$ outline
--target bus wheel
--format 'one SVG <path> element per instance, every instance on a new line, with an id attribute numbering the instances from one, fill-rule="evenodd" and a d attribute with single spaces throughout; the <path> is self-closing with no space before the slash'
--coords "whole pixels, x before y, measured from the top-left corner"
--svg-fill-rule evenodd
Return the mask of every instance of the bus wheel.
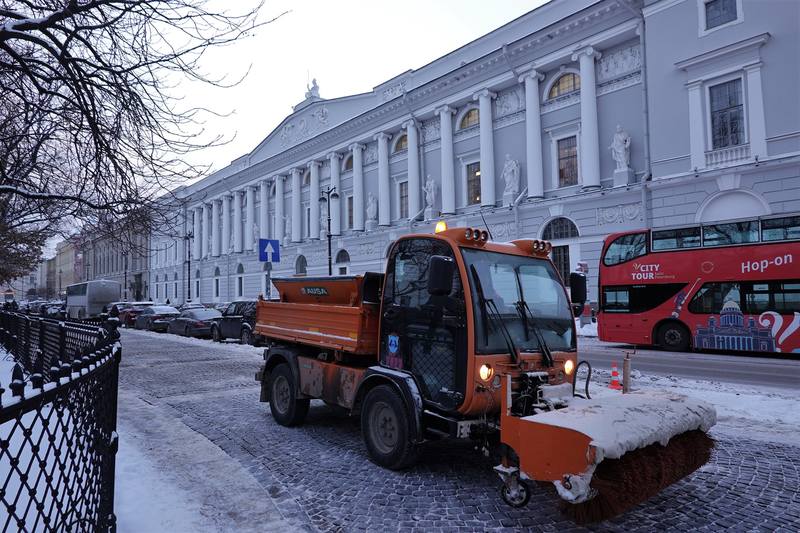
<path id="1" fill-rule="evenodd" d="M 676 322 L 671 322 L 661 326 L 658 331 L 657 342 L 663 348 L 675 351 L 688 351 L 690 344 L 690 334 L 687 328 L 681 324 Z"/>
<path id="2" fill-rule="evenodd" d="M 395 470 L 409 466 L 415 462 L 417 455 L 417 446 L 412 442 L 409 415 L 402 399 L 392 387 L 387 385 L 380 385 L 369 391 L 366 395 L 361 413 L 361 429 L 365 444 L 371 459 L 380 466 Z"/>
<path id="3" fill-rule="evenodd" d="M 308 412 L 310 399 L 297 399 L 297 389 L 293 375 L 288 365 L 284 363 L 275 367 L 270 374 L 269 383 L 269 400 L 270 408 L 273 418 L 281 425 L 289 427 L 302 424 Z"/>

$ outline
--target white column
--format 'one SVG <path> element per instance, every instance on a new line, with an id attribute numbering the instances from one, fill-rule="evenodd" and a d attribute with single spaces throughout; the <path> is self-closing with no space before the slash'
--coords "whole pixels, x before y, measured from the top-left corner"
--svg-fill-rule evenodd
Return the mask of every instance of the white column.
<path id="1" fill-rule="evenodd" d="M 767 156 L 766 131 L 764 111 L 762 83 L 761 71 L 762 63 L 758 63 L 745 67 L 747 79 L 747 102 L 749 122 L 748 142 L 750 144 L 751 156 L 757 156 L 762 159 Z"/>
<path id="2" fill-rule="evenodd" d="M 358 143 L 354 143 L 349 147 L 352 151 L 353 161 L 353 229 L 359 231 L 364 231 L 364 187 L 363 164 L 363 155 L 364 145 Z"/>
<path id="3" fill-rule="evenodd" d="M 221 244 L 220 248 L 223 255 L 228 255 L 231 251 L 231 222 L 230 203 L 231 199 L 230 195 L 226 194 L 221 197 L 222 205 L 222 223 Z"/>
<path id="4" fill-rule="evenodd" d="M 573 61 L 579 60 L 580 68 L 580 84 L 581 142 L 579 148 L 580 153 L 581 173 L 584 189 L 598 188 L 601 186 L 597 105 L 595 73 L 595 60 L 600 58 L 601 54 L 591 47 L 586 47 L 572 56 Z"/>
<path id="5" fill-rule="evenodd" d="M 269 184 L 268 180 L 263 180 L 260 182 L 259 195 L 260 206 L 259 213 L 259 238 L 264 239 L 269 238 L 269 211 L 268 207 L 269 199 Z"/>
<path id="6" fill-rule="evenodd" d="M 535 70 L 531 70 L 520 77 L 520 81 L 524 83 L 525 88 L 526 150 L 526 172 L 528 192 L 528 198 L 544 198 L 544 180 L 542 156 L 541 120 L 540 111 L 539 82 L 545 77 Z"/>
<path id="7" fill-rule="evenodd" d="M 337 153 L 331 153 L 327 155 L 330 161 L 331 175 L 331 187 L 334 188 L 338 196 L 336 199 L 331 199 L 330 213 L 331 217 L 331 235 L 341 235 L 341 200 L 342 192 L 340 179 L 341 159 L 341 154 Z"/>
<path id="8" fill-rule="evenodd" d="M 492 101 L 497 94 L 485 89 L 472 97 L 479 102 L 480 156 L 480 170 L 481 206 L 494 207 L 496 202 L 495 189 L 495 163 L 494 154 Z"/>
<path id="9" fill-rule="evenodd" d="M 233 192 L 233 218 L 234 248 L 234 252 L 241 253 L 243 249 L 242 220 L 242 198 L 241 191 L 239 190 Z"/>
<path id="10" fill-rule="evenodd" d="M 202 221 L 202 207 L 195 207 L 193 211 L 194 215 L 193 224 L 193 259 L 198 262 L 202 256 L 202 249 L 201 245 L 202 241 Z"/>
<path id="11" fill-rule="evenodd" d="M 420 171 L 419 148 L 419 137 L 417 128 L 413 120 L 403 123 L 403 126 L 406 130 L 408 148 L 407 153 L 408 177 L 408 196 L 409 218 L 413 217 L 421 210 L 420 199 Z"/>
<path id="12" fill-rule="evenodd" d="M 291 223 L 292 227 L 291 242 L 300 242 L 302 239 L 302 220 L 301 197 L 301 173 L 300 169 L 296 168 L 291 170 L 292 185 Z"/>
<path id="13" fill-rule="evenodd" d="M 201 254 L 203 258 L 207 257 L 209 252 L 209 207 L 207 203 L 204 203 L 202 207 L 202 237 L 201 241 L 202 245 L 201 250 Z"/>
<path id="14" fill-rule="evenodd" d="M 255 217 L 255 186 L 246 186 L 246 221 L 244 227 L 244 250 L 257 250 L 254 233 Z"/>
<path id="15" fill-rule="evenodd" d="M 389 170 L 389 151 L 388 142 L 391 136 L 382 132 L 375 135 L 373 139 L 377 140 L 378 148 L 378 221 L 380 226 L 389 226 L 391 223 L 391 196 Z"/>
<path id="16" fill-rule="evenodd" d="M 310 161 L 308 165 L 310 176 L 310 184 L 309 203 L 310 211 L 309 234 L 311 239 L 318 240 L 320 234 L 319 230 L 320 226 L 320 204 L 319 200 L 320 194 L 320 167 L 321 163 L 318 161 Z"/>
<path id="17" fill-rule="evenodd" d="M 285 176 L 279 175 L 274 178 L 276 187 L 275 202 L 273 231 L 272 235 L 274 239 L 283 240 L 285 234 L 284 195 L 284 184 Z"/>
<path id="18" fill-rule="evenodd" d="M 217 258 L 220 254 L 220 202 L 217 198 L 211 201 L 212 208 L 211 211 L 211 255 Z"/>
<path id="19" fill-rule="evenodd" d="M 455 110 L 447 106 L 445 106 L 435 111 L 440 117 L 441 189 L 441 199 L 442 205 L 441 212 L 444 214 L 455 214 L 455 182 L 453 148 L 453 131 L 452 116 Z"/>
<path id="20" fill-rule="evenodd" d="M 698 81 L 687 85 L 688 95 L 689 129 L 690 151 L 690 164 L 693 169 L 701 169 L 705 167 L 705 161 L 704 148 L 705 144 L 703 123 L 704 119 L 702 99 L 702 82 Z"/>

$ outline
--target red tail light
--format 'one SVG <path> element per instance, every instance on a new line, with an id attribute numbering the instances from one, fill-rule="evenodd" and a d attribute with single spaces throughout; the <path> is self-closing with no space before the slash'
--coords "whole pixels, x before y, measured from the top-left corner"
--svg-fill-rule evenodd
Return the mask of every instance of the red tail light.
<path id="1" fill-rule="evenodd" d="M 162 315 L 159 315 L 155 314 L 150 317 L 155 320 L 156 319 L 161 319 L 162 317 Z"/>
<path id="2" fill-rule="evenodd" d="M 202 321 L 199 321 L 194 324 L 197 326 L 205 326 L 209 325 L 207 323 Z"/>

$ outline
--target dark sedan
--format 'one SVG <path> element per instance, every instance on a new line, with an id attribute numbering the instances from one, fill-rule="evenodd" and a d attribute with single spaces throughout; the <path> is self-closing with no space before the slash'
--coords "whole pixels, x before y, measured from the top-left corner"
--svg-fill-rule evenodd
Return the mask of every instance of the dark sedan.
<path id="1" fill-rule="evenodd" d="M 212 325 L 221 318 L 222 314 L 218 311 L 214 309 L 196 308 L 182 311 L 178 318 L 171 321 L 166 332 L 184 336 L 199 337 L 208 337 L 211 335 Z"/>
<path id="2" fill-rule="evenodd" d="M 174 307 L 161 305 L 155 305 L 146 308 L 141 311 L 136 318 L 134 325 L 135 329 L 142 329 L 150 331 L 158 331 L 165 332 L 170 322 L 181 314 Z"/>
<path id="3" fill-rule="evenodd" d="M 154 305 L 153 302 L 130 302 L 125 304 L 120 308 L 118 308 L 120 325 L 125 328 L 134 327 L 137 316 L 145 309 Z"/>

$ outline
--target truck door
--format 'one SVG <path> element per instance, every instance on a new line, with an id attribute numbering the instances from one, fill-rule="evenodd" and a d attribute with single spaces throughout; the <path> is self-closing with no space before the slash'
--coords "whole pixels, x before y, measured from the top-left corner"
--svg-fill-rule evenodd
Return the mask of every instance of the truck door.
<path id="1" fill-rule="evenodd" d="M 446 410 L 454 410 L 463 402 L 467 352 L 466 317 L 463 287 L 459 273 L 455 273 L 452 292 L 446 296 L 432 296 L 427 292 L 428 270 L 431 256 L 438 255 L 453 257 L 453 251 L 447 243 L 430 238 L 403 239 L 395 246 L 388 261 L 383 296 L 380 341 L 381 363 L 389 367 L 410 372 L 415 376 L 425 399 Z"/>

